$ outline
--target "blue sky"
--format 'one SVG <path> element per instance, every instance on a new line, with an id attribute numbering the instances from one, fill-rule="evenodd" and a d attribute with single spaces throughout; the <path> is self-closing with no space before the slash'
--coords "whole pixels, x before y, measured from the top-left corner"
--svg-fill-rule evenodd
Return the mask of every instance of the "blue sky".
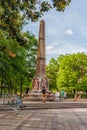
<path id="1" fill-rule="evenodd" d="M 36 37 L 38 40 L 39 26 L 40 20 L 43 19 L 45 20 L 45 30 L 46 48 L 46 61 L 47 65 L 49 61 L 53 56 L 53 58 L 57 58 L 60 54 L 70 54 L 79 52 L 83 52 L 87 54 L 87 0 L 72 0 L 72 1 L 68 7 L 67 6 L 64 12 L 59 12 L 54 9 L 53 9 L 50 11 L 45 13 L 43 17 L 37 22 L 34 23 L 30 22 L 29 23 L 29 24 L 24 27 L 23 31 L 29 31 L 33 33 Z"/>

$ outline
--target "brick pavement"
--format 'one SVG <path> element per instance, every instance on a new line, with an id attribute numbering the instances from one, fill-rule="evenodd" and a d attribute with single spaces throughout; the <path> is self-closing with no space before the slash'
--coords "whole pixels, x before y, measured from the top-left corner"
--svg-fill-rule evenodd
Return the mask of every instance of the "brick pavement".
<path id="1" fill-rule="evenodd" d="M 27 110 L 11 111 L 0 111 L 0 130 L 87 130 L 87 108 L 72 108 L 70 109 L 51 109 L 31 110 Z"/>

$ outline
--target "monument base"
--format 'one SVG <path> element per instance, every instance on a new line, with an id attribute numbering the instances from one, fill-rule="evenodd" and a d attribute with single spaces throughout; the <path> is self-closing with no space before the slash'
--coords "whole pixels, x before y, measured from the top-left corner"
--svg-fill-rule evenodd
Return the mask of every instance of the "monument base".
<path id="1" fill-rule="evenodd" d="M 42 97 L 42 91 L 40 90 L 32 90 L 32 91 L 25 95 L 24 96 L 24 100 L 27 101 L 42 101 L 43 100 Z M 46 100 L 48 101 L 47 97 L 49 92 L 51 91 L 47 90 L 46 93 Z"/>
<path id="2" fill-rule="evenodd" d="M 49 88 L 48 84 L 49 80 L 44 76 L 45 77 L 39 76 L 41 77 L 36 76 L 33 78 L 32 85 L 32 91 L 28 93 L 25 97 L 26 99 L 27 97 L 29 101 L 41 101 L 42 99 L 42 91 L 43 85 L 45 87 L 47 92 L 49 92 Z"/>
<path id="3" fill-rule="evenodd" d="M 41 91 L 37 90 L 32 90 L 32 91 L 24 96 L 24 100 L 29 101 L 41 101 L 42 99 L 42 95 Z"/>

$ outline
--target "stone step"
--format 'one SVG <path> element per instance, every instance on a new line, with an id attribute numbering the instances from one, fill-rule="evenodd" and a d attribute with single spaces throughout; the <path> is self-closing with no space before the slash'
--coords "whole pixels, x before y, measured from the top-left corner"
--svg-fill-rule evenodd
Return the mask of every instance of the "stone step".
<path id="1" fill-rule="evenodd" d="M 46 108 L 54 109 L 63 108 L 83 108 L 87 107 L 87 103 L 83 102 L 56 102 L 48 103 L 50 102 L 47 103 L 44 102 L 40 103 L 30 103 L 26 105 L 26 108 L 34 108 L 32 109 L 37 108 L 39 109 L 40 108 L 44 109 L 43 108 L 45 109 Z"/>
<path id="2" fill-rule="evenodd" d="M 24 106 L 26 106 L 20 109 L 24 110 L 28 110 L 31 109 L 29 110 L 40 109 L 57 109 L 72 108 L 87 108 L 87 102 L 31 102 L 27 103 L 24 103 Z M 14 110 L 15 107 L 16 109 L 16 107 L 8 105 L 2 105 L 4 106 L 0 106 L 0 110 Z"/>

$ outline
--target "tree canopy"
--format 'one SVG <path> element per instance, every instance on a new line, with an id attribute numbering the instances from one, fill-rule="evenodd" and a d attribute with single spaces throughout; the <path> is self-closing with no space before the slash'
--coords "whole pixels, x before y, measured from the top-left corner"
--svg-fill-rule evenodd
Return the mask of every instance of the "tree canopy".
<path id="1" fill-rule="evenodd" d="M 0 35 L 6 35 L 4 36 L 8 38 L 11 37 L 14 39 L 15 39 L 23 45 L 27 42 L 27 39 L 23 36 L 22 31 L 21 33 L 22 27 L 26 22 L 27 21 L 31 20 L 33 22 L 37 21 L 44 13 L 45 12 L 49 11 L 50 9 L 54 8 L 58 11 L 64 11 L 66 6 L 72 1 L 70 0 L 53 0 L 48 2 L 43 0 L 7 0 L 3 1 L 5 0 L 0 0 L 0 26 L 1 30 L 0 31 Z"/>
<path id="2" fill-rule="evenodd" d="M 25 85 L 25 87 L 28 86 L 30 86 L 30 83 L 33 77 L 35 72 L 36 60 L 37 43 L 37 41 L 34 35 L 33 35 L 28 32 L 24 33 L 24 37 L 25 35 L 29 41 L 26 45 L 25 47 L 19 45 L 17 41 L 13 39 L 3 39 L 5 38 L 0 39 L 0 46 L 1 44 L 0 53 L 0 84 L 1 84 L 0 86 L 3 86 L 4 83 L 4 86 L 7 86 L 11 88 L 18 89 L 16 88 L 20 89 L 20 84 Z"/>
<path id="3" fill-rule="evenodd" d="M 87 55 L 83 53 L 79 53 L 75 54 L 61 55 L 56 59 L 54 59 L 52 58 L 49 63 L 47 67 L 47 75 L 51 81 L 50 84 L 50 86 L 54 86 L 50 88 L 52 89 L 60 89 L 58 90 L 64 89 L 68 91 L 79 90 L 77 91 L 81 90 L 79 91 L 83 90 L 81 91 L 87 91 Z"/>

